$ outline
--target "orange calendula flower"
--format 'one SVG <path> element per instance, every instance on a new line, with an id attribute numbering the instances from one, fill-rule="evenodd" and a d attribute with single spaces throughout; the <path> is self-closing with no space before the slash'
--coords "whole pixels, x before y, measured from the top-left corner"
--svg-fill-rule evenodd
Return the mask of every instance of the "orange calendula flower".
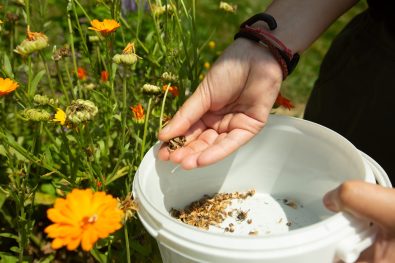
<path id="1" fill-rule="evenodd" d="M 87 76 L 87 73 L 85 69 L 81 67 L 80 66 L 77 70 L 77 77 L 81 80 L 85 80 Z"/>
<path id="2" fill-rule="evenodd" d="M 53 249 L 58 249 L 64 246 L 69 250 L 75 250 L 81 244 L 83 250 L 88 251 L 92 249 L 96 241 L 100 238 L 105 238 L 122 227 L 122 222 L 124 215 L 123 211 L 119 207 L 119 202 L 114 198 L 104 192 L 94 192 L 90 189 L 81 190 L 75 189 L 64 198 L 57 198 L 55 202 L 54 207 L 47 210 L 47 216 L 53 223 L 44 230 L 53 241 L 51 245 Z"/>
<path id="3" fill-rule="evenodd" d="M 101 70 L 101 79 L 103 82 L 107 82 L 109 77 L 109 73 L 107 71 L 103 70 L 102 72 Z"/>
<path id="4" fill-rule="evenodd" d="M 177 96 L 179 95 L 179 91 L 177 87 L 175 86 L 170 86 L 168 87 L 168 85 L 164 85 L 162 89 L 164 90 L 162 91 L 166 91 L 168 89 L 168 92 L 172 94 L 172 95 L 176 97 Z"/>
<path id="5" fill-rule="evenodd" d="M 295 107 L 294 106 L 290 100 L 282 96 L 281 93 L 279 93 L 274 104 L 276 108 L 277 107 L 281 106 L 287 108 L 289 110 L 290 110 Z"/>
<path id="6" fill-rule="evenodd" d="M 19 85 L 18 83 L 13 80 L 6 78 L 4 79 L 0 77 L 0 96 L 6 95 L 10 93 L 16 89 Z"/>
<path id="7" fill-rule="evenodd" d="M 104 19 L 103 22 L 100 22 L 100 21 L 96 19 L 92 21 L 91 22 L 92 27 L 89 27 L 89 29 L 99 32 L 104 36 L 106 36 L 115 31 L 120 27 L 120 25 L 117 21 L 110 19 Z"/>
<path id="8" fill-rule="evenodd" d="M 144 109 L 140 103 L 134 106 L 131 106 L 130 109 L 132 110 L 133 114 L 133 119 L 138 123 L 144 123 L 145 116 L 144 113 Z"/>

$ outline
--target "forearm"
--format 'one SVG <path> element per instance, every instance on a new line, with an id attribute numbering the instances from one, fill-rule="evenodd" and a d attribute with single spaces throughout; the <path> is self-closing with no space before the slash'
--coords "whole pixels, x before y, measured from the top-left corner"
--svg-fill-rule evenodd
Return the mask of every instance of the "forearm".
<path id="1" fill-rule="evenodd" d="M 351 8 L 359 0 L 274 0 L 272 2 L 265 12 L 273 16 L 277 22 L 277 27 L 272 33 L 294 52 L 302 52 L 312 44 L 314 40 L 318 38 L 334 20 Z M 261 22 L 256 26 L 267 26 Z"/>

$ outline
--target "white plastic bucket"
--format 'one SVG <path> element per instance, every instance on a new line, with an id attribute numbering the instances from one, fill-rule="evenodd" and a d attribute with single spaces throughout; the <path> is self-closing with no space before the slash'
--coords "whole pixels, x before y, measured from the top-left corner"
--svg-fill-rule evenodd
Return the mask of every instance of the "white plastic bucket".
<path id="1" fill-rule="evenodd" d="M 372 244 L 377 228 L 344 213 L 330 213 L 322 204 L 322 196 L 347 179 L 359 179 L 374 183 L 376 179 L 381 185 L 390 187 L 391 183 L 383 169 L 367 155 L 359 151 L 348 141 L 338 134 L 322 126 L 297 118 L 273 115 L 263 130 L 251 141 L 227 158 L 213 165 L 189 171 L 177 169 L 173 163 L 160 161 L 155 157 L 160 144 L 151 148 L 144 158 L 135 176 L 133 187 L 134 196 L 139 205 L 138 215 L 145 228 L 158 242 L 163 262 L 167 263 L 190 262 L 225 262 L 229 263 L 252 262 L 278 263 L 282 262 L 305 263 L 326 263 L 339 261 L 352 262 L 356 260 L 360 252 Z M 255 188 L 257 196 L 271 194 L 277 200 L 284 198 L 291 198 L 298 201 L 303 209 L 292 218 L 300 223 L 284 232 L 284 226 L 279 233 L 265 233 L 252 236 L 243 234 L 215 233 L 187 225 L 171 217 L 169 213 L 171 208 L 180 209 L 207 194 L 222 192 L 246 191 Z M 267 220 L 277 220 L 278 212 L 267 213 Z M 289 216 L 284 209 L 284 215 Z"/>

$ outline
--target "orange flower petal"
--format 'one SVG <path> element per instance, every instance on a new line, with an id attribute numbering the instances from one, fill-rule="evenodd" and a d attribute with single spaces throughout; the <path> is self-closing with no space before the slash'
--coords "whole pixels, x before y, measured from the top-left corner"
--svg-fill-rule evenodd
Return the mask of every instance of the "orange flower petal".
<path id="1" fill-rule="evenodd" d="M 45 228 L 44 232 L 47 233 L 50 238 L 54 238 L 53 247 L 59 248 L 66 245 L 68 250 L 74 250 L 81 244 L 82 248 L 87 251 L 91 249 L 99 238 L 104 238 L 122 227 L 123 211 L 119 209 L 117 200 L 104 192 L 94 192 L 90 189 L 83 190 L 79 189 L 75 189 L 64 198 L 57 199 L 53 208 L 48 209 L 47 214 L 49 219 L 55 223 Z"/>
<path id="2" fill-rule="evenodd" d="M 52 249 L 58 249 L 64 246 L 65 244 L 64 239 L 58 238 L 57 238 L 53 240 L 51 244 Z"/>

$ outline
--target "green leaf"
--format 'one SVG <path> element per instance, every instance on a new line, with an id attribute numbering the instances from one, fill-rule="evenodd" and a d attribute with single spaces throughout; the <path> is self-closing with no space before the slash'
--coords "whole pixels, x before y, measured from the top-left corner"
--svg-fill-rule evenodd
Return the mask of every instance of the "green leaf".
<path id="1" fill-rule="evenodd" d="M 106 185 L 108 185 L 112 182 L 126 175 L 126 173 L 127 175 L 130 169 L 130 166 L 126 166 L 124 167 L 123 167 L 117 170 L 114 176 L 110 178 L 107 178 L 106 183 Z"/>
<path id="2" fill-rule="evenodd" d="M 7 153 L 4 146 L 2 145 L 0 145 L 0 155 L 2 155 L 6 157 L 7 157 Z"/>
<path id="3" fill-rule="evenodd" d="M 7 55 L 5 53 L 4 56 L 4 63 L 3 67 L 4 71 L 7 76 L 7 77 L 14 78 L 14 74 L 13 73 L 11 64 L 9 59 Z"/>
<path id="4" fill-rule="evenodd" d="M 3 191 L 0 191 L 0 211 L 4 203 L 7 198 L 6 192 L 5 194 Z"/>
<path id="5" fill-rule="evenodd" d="M 38 262 L 41 263 L 49 263 L 54 262 L 54 260 L 55 256 L 52 254 L 47 257 L 42 259 L 41 260 L 40 258 Z"/>
<path id="6" fill-rule="evenodd" d="M 90 252 L 93 257 L 99 262 L 102 263 L 106 263 L 107 261 L 107 256 L 104 254 L 100 252 L 96 249 L 92 249 Z"/>
<path id="7" fill-rule="evenodd" d="M 56 190 L 52 183 L 45 183 L 40 186 L 40 190 L 44 193 L 54 196 L 56 196 Z"/>
<path id="8" fill-rule="evenodd" d="M 17 241 L 19 240 L 18 236 L 15 235 L 10 233 L 0 233 L 0 237 L 9 238 L 13 239 Z"/>
<path id="9" fill-rule="evenodd" d="M 34 203 L 40 205 L 51 205 L 55 202 L 56 198 L 54 195 L 46 194 L 47 193 L 36 192 L 35 195 Z"/>
<path id="10" fill-rule="evenodd" d="M 44 162 L 48 165 L 53 166 L 54 160 L 53 162 L 52 155 L 52 154 L 49 148 L 46 148 L 44 156 L 45 156 L 44 158 Z"/>
<path id="11" fill-rule="evenodd" d="M 9 253 L 4 252 L 0 252 L 0 262 L 3 263 L 18 263 L 19 259 L 19 258 Z"/>
<path id="12" fill-rule="evenodd" d="M 69 141 L 72 142 L 78 143 L 77 142 L 77 141 L 73 135 L 68 135 L 66 136 Z"/>
<path id="13" fill-rule="evenodd" d="M 41 71 L 37 73 L 35 77 L 33 78 L 30 89 L 31 92 L 32 93 L 28 95 L 33 96 L 35 93 L 38 85 L 41 79 L 44 75 L 46 73 L 45 70 L 41 70 Z"/>

